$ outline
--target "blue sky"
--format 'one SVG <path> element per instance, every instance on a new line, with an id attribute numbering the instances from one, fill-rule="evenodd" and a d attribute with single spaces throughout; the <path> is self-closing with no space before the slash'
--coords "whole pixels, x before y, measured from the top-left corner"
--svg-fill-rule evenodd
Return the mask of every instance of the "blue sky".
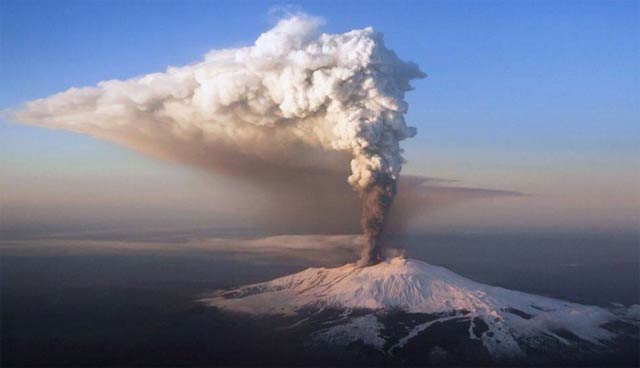
<path id="1" fill-rule="evenodd" d="M 169 65 L 182 65 L 199 60 L 210 49 L 247 45 L 272 26 L 283 11 L 303 11 L 326 19 L 325 32 L 335 33 L 370 26 L 384 33 L 386 42 L 402 59 L 416 62 L 430 77 L 414 83 L 415 91 L 410 92 L 408 121 L 419 128 L 418 136 L 404 144 L 409 161 L 408 172 L 454 178 L 471 184 L 540 193 L 561 193 L 577 183 L 600 183 L 596 189 L 585 189 L 584 197 L 597 193 L 605 203 L 608 183 L 617 183 L 626 195 L 607 206 L 612 210 L 621 204 L 638 182 L 640 134 L 639 3 L 635 1 L 318 1 L 289 3 L 256 1 L 4 1 L 0 2 L 1 28 L 0 108 L 5 109 L 73 87 L 93 85 L 102 80 L 129 77 L 163 70 Z M 173 170 L 124 149 L 71 133 L 4 123 L 0 121 L 0 153 L 4 186 L 10 185 L 12 175 L 27 175 L 37 179 L 43 171 L 66 178 L 104 169 L 132 176 L 148 171 L 164 175 Z M 558 182 L 558 191 L 550 190 L 550 182 Z"/>

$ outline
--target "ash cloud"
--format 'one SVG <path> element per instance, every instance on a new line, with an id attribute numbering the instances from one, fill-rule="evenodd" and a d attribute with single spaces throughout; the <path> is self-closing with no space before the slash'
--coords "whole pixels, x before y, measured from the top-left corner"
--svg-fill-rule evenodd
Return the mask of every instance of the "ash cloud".
<path id="1" fill-rule="evenodd" d="M 383 257 L 381 238 L 383 232 L 386 219 L 396 194 L 397 190 L 396 180 L 388 176 L 382 176 L 381 178 L 377 178 L 374 183 L 365 189 L 362 194 L 363 207 L 362 210 L 361 223 L 364 233 L 366 241 L 366 245 L 360 257 L 359 264 L 363 266 L 371 265 L 380 261 Z"/>
<path id="2" fill-rule="evenodd" d="M 384 45 L 382 34 L 368 28 L 340 34 L 319 34 L 322 19 L 298 13 L 279 21 L 275 27 L 259 36 L 253 46 L 210 51 L 201 62 L 181 67 L 169 67 L 164 73 L 154 73 L 126 80 L 101 81 L 96 87 L 73 88 L 49 97 L 29 102 L 21 109 L 12 113 L 14 120 L 24 123 L 77 132 L 118 143 L 158 158 L 259 181 L 265 177 L 284 183 L 297 173 L 340 172 L 350 166 L 347 181 L 363 198 L 362 224 L 368 243 L 361 264 L 373 264 L 380 256 L 378 240 L 393 199 L 403 160 L 400 142 L 415 135 L 416 129 L 406 124 L 404 117 L 408 107 L 403 95 L 411 89 L 410 81 L 425 76 L 415 64 L 402 61 Z"/>

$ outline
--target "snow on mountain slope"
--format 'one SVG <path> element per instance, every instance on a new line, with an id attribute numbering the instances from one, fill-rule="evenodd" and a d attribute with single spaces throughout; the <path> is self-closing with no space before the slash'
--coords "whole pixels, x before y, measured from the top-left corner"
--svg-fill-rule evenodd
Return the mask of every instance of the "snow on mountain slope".
<path id="1" fill-rule="evenodd" d="M 572 335 L 597 346 L 614 337 L 613 333 L 601 325 L 622 317 L 603 308 L 583 305 L 482 284 L 462 277 L 444 268 L 435 266 L 416 260 L 398 257 L 386 260 L 374 266 L 360 267 L 350 264 L 335 268 L 312 268 L 267 282 L 241 287 L 203 300 L 206 304 L 226 310 L 245 313 L 293 315 L 302 309 L 315 308 L 320 309 L 329 308 L 345 310 L 345 317 L 355 310 L 369 310 L 374 313 L 392 310 L 399 310 L 409 313 L 418 313 L 442 315 L 439 321 L 434 321 L 417 326 L 392 348 L 400 347 L 434 323 L 454 318 L 461 318 L 473 321 L 469 330 L 469 338 L 479 340 L 494 357 L 523 355 L 518 342 L 527 337 L 540 336 L 555 338 L 560 344 L 572 344 L 562 332 L 568 332 Z M 377 321 L 375 315 L 353 318 L 348 323 L 321 331 L 318 336 L 330 339 L 371 341 L 373 346 L 380 348 L 383 344 L 380 335 L 381 326 Z M 473 324 L 479 319 L 486 324 L 486 329 L 477 337 Z"/>

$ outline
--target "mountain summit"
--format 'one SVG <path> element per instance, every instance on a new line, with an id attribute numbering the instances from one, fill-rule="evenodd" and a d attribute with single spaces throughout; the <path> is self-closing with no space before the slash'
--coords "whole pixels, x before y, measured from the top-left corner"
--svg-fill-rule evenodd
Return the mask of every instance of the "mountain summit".
<path id="1" fill-rule="evenodd" d="M 202 301 L 223 310 L 263 315 L 304 316 L 296 325 L 311 322 L 315 316 L 326 310 L 340 311 L 339 317 L 319 324 L 320 328 L 314 331 L 311 339 L 338 344 L 349 344 L 357 341 L 389 354 L 397 353 L 411 340 L 438 324 L 453 323 L 466 323 L 467 339 L 481 344 L 491 356 L 497 359 L 511 359 L 526 356 L 530 350 L 545 347 L 577 347 L 591 350 L 606 349 L 607 345 L 620 336 L 612 327 L 616 322 L 634 326 L 638 325 L 637 306 L 627 309 L 611 310 L 600 307 L 583 305 L 482 284 L 463 277 L 445 268 L 432 265 L 418 260 L 395 257 L 366 268 L 350 264 L 335 268 L 312 268 L 267 282 L 246 286 L 223 292 Z M 390 325 L 395 321 L 402 321 L 402 328 Z M 410 321 L 400 315 L 412 315 Z"/>

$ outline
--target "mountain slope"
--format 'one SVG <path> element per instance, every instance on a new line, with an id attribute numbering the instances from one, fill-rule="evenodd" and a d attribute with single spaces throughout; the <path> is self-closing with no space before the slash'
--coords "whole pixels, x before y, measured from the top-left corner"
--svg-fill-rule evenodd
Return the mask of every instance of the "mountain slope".
<path id="1" fill-rule="evenodd" d="M 393 311 L 434 315 L 429 321 L 413 326 L 388 349 L 389 353 L 402 348 L 407 342 L 435 324 L 455 319 L 470 321 L 468 331 L 469 339 L 479 340 L 492 356 L 499 358 L 524 356 L 523 346 L 532 342 L 548 344 L 552 339 L 554 344 L 571 345 L 577 340 L 598 348 L 617 336 L 613 331 L 604 327 L 608 323 L 619 320 L 634 323 L 633 319 L 616 314 L 606 309 L 594 306 L 587 306 L 487 285 L 467 279 L 448 270 L 416 260 L 396 257 L 368 267 L 357 267 L 351 264 L 335 268 L 313 268 L 268 282 L 238 288 L 203 300 L 207 304 L 229 311 L 273 315 L 294 315 L 304 310 L 317 310 L 332 309 L 343 310 L 344 322 L 316 332 L 314 338 L 344 344 L 358 340 L 382 350 L 386 343 L 381 331 L 385 328 L 379 318 L 382 313 Z"/>

